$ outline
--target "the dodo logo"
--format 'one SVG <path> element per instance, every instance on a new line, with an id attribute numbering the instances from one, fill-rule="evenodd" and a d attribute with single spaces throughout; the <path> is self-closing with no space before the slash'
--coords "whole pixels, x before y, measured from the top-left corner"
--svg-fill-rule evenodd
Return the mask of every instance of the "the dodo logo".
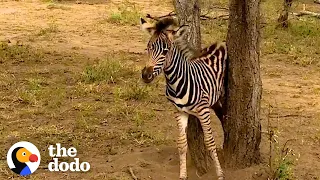
<path id="1" fill-rule="evenodd" d="M 39 151 L 36 146 L 29 142 L 23 141 L 22 141 L 13 145 L 9 150 L 7 154 L 7 162 L 10 169 L 14 172 L 22 176 L 26 176 L 31 174 L 36 171 L 40 164 L 40 155 Z"/>

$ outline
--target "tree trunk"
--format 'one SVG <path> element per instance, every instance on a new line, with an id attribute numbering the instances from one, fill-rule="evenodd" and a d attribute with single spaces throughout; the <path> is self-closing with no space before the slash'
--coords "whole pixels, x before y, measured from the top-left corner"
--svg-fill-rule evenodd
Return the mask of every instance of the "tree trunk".
<path id="1" fill-rule="evenodd" d="M 260 106 L 262 86 L 260 74 L 259 50 L 260 28 L 260 0 L 230 0 L 230 7 L 229 26 L 227 38 L 227 44 L 229 55 L 227 83 L 226 94 L 226 100 L 224 104 L 226 111 L 225 119 L 223 124 L 224 134 L 224 159 L 227 166 L 232 167 L 246 167 L 258 162 L 260 158 L 259 146 L 261 141 Z"/>
<path id="2" fill-rule="evenodd" d="M 189 25 L 190 27 L 190 32 L 187 38 L 187 40 L 192 48 L 199 51 L 201 50 L 201 43 L 200 22 L 200 12 L 199 1 L 197 0 L 174 0 L 174 5 L 175 9 L 180 25 Z"/>
<path id="3" fill-rule="evenodd" d="M 278 23 L 279 23 L 277 27 L 280 27 L 287 28 L 289 24 L 288 20 L 289 12 L 289 11 L 291 8 L 293 0 L 284 0 L 283 9 L 278 19 Z"/>
<path id="4" fill-rule="evenodd" d="M 202 175 L 207 173 L 208 171 L 209 165 L 211 164 L 211 160 L 209 154 L 209 153 L 206 149 L 206 147 L 204 141 L 204 136 L 201 124 L 199 120 L 195 116 L 189 115 L 187 130 L 187 138 L 189 153 L 194 164 L 197 170 L 198 175 L 202 176 Z"/>
<path id="5" fill-rule="evenodd" d="M 189 153 L 195 166 L 197 170 L 198 175 L 202 175 L 207 173 L 210 162 L 209 153 L 206 149 L 203 132 L 201 125 L 199 121 L 195 116 L 189 115 L 187 131 L 187 138 Z M 187 41 L 189 42 L 190 47 L 194 49 L 199 52 L 201 49 L 201 44 L 200 21 L 200 9 L 198 0 L 174 0 L 174 5 L 175 9 L 180 25 L 190 25 L 190 33 L 188 33 Z"/>

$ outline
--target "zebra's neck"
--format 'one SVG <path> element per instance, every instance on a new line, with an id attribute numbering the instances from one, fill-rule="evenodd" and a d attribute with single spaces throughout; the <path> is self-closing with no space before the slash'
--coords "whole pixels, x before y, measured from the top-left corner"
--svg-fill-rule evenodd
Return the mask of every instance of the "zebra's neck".
<path id="1" fill-rule="evenodd" d="M 182 47 L 174 43 L 171 49 L 166 58 L 166 60 L 164 70 L 167 80 L 169 80 L 173 77 L 179 75 L 187 70 L 188 70 L 188 61 L 194 56 L 190 53 L 192 52 L 187 51 L 186 47 Z"/>
<path id="2" fill-rule="evenodd" d="M 166 78 L 167 88 L 167 95 L 178 98 L 183 100 L 188 93 L 187 90 L 190 85 L 189 81 L 190 71 L 190 60 L 193 56 L 193 55 L 189 50 L 187 46 L 182 46 L 178 44 L 174 43 L 168 55 L 166 60 L 166 64 L 164 69 L 164 73 Z"/>
<path id="3" fill-rule="evenodd" d="M 200 55 L 200 53 L 190 46 L 188 42 L 185 39 L 181 38 L 182 39 L 175 40 L 173 44 L 173 48 L 177 50 L 178 52 L 179 50 L 179 53 L 185 57 L 185 60 L 190 60 Z"/>

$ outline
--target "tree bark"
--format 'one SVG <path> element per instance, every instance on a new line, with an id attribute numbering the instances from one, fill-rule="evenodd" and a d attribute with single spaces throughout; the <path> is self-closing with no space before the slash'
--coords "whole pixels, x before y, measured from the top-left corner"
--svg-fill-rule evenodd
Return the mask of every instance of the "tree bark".
<path id="1" fill-rule="evenodd" d="M 204 140 L 204 136 L 202 127 L 200 121 L 195 116 L 191 115 L 189 115 L 188 121 L 187 134 L 187 138 L 189 153 L 194 164 L 197 170 L 198 175 L 202 176 L 203 175 L 207 173 L 211 163 L 211 159 L 205 145 Z"/>
<path id="2" fill-rule="evenodd" d="M 175 9 L 180 25 L 189 25 L 190 27 L 190 33 L 188 33 L 187 41 L 188 41 L 190 46 L 196 50 L 200 51 L 201 49 L 201 43 L 200 22 L 200 10 L 199 1 L 197 0 L 174 0 L 174 5 Z"/>
<path id="3" fill-rule="evenodd" d="M 249 166 L 259 161 L 260 157 L 259 147 L 261 140 L 260 107 L 261 94 L 262 90 L 262 86 L 260 74 L 259 48 L 260 30 L 260 0 L 230 0 L 230 8 L 229 25 L 227 37 L 227 44 L 229 56 L 226 95 L 226 100 L 223 107 L 227 109 L 223 125 L 224 133 L 224 159 L 227 166 L 240 168 Z"/>
<path id="4" fill-rule="evenodd" d="M 279 22 L 278 27 L 280 27 L 287 28 L 289 24 L 288 20 L 289 14 L 289 12 L 291 8 L 293 0 L 284 0 L 283 9 L 278 19 L 278 24 Z"/>

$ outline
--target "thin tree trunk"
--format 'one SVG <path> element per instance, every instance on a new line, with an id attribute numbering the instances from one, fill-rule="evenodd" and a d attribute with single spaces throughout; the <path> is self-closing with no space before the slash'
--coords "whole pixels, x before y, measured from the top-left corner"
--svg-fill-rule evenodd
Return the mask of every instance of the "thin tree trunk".
<path id="1" fill-rule="evenodd" d="M 239 168 L 249 166 L 259 161 L 260 157 L 259 147 L 261 140 L 260 106 L 262 86 L 260 74 L 259 48 L 260 30 L 260 0 L 230 0 L 230 7 L 229 26 L 227 38 L 227 45 L 229 54 L 228 71 L 226 94 L 226 100 L 224 104 L 226 111 L 225 119 L 223 124 L 224 134 L 224 159 L 227 166 Z"/>
<path id="2" fill-rule="evenodd" d="M 278 27 L 280 27 L 287 28 L 289 24 L 288 20 L 289 14 L 289 12 L 291 8 L 293 0 L 284 0 L 283 9 L 278 19 L 278 24 L 279 22 Z"/>
<path id="3" fill-rule="evenodd" d="M 197 0 L 174 0 L 174 5 L 175 9 L 180 25 L 189 25 L 190 27 L 190 31 L 189 35 L 187 39 L 191 47 L 199 51 L 201 50 L 201 43 L 200 22 L 200 12 L 199 1 Z"/>
<path id="4" fill-rule="evenodd" d="M 198 175 L 202 175 L 207 173 L 210 162 L 209 153 L 206 149 L 203 132 L 201 125 L 199 121 L 195 116 L 189 115 L 187 131 L 187 139 L 189 152 L 195 166 L 197 170 Z M 189 42 L 190 47 L 194 49 L 199 52 L 201 49 L 201 44 L 200 21 L 200 9 L 198 0 L 174 0 L 174 5 L 175 9 L 180 25 L 190 25 L 190 32 L 187 38 L 188 43 Z"/>
<path id="5" fill-rule="evenodd" d="M 204 136 L 200 121 L 195 116 L 189 115 L 187 131 L 187 139 L 189 152 L 192 160 L 197 170 L 198 175 L 202 176 L 202 175 L 207 173 L 208 171 L 209 165 L 211 164 L 211 160 L 209 154 L 209 153 L 206 149 L 206 147 L 204 141 Z"/>

